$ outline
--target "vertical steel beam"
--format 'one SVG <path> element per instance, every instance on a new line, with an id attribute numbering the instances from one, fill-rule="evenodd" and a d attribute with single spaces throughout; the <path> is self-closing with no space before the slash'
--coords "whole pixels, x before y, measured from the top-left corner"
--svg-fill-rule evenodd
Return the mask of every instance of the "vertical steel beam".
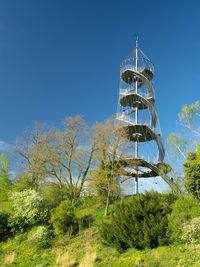
<path id="1" fill-rule="evenodd" d="M 136 166 L 136 170 L 135 185 L 135 194 L 138 194 L 138 166 Z M 136 47 L 135 51 L 136 57 L 136 72 L 138 69 L 138 39 L 136 39 Z M 137 126 L 138 122 L 138 106 L 136 106 L 135 115 L 135 123 Z M 138 156 L 138 141 L 136 141 L 135 144 L 135 157 L 137 160 Z M 136 79 L 136 89 L 135 91 L 137 95 L 138 92 L 138 85 L 137 76 Z"/>

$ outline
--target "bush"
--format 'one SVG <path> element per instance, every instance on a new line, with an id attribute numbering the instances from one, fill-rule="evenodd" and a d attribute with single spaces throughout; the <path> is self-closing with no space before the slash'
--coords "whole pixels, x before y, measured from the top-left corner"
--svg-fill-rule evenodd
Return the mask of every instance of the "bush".
<path id="1" fill-rule="evenodd" d="M 11 230 L 9 226 L 8 225 L 8 221 L 10 214 L 7 212 L 3 210 L 1 210 L 0 213 L 0 241 L 2 241 L 10 234 L 10 230 Z"/>
<path id="2" fill-rule="evenodd" d="M 132 247 L 139 249 L 147 247 L 153 248 L 159 245 L 163 245 L 168 243 L 168 239 L 166 236 L 166 230 L 168 221 L 167 216 L 171 211 L 171 205 L 175 200 L 175 196 L 171 194 L 164 194 L 162 195 L 156 192 L 147 192 L 143 195 L 139 195 L 132 197 L 128 202 L 123 202 L 116 207 L 116 211 L 112 214 L 110 222 L 105 223 L 104 222 L 100 228 L 101 237 L 104 244 L 115 247 L 120 250 L 125 249 Z"/>
<path id="3" fill-rule="evenodd" d="M 199 244 L 200 242 L 200 217 L 197 217 L 193 219 L 188 223 L 186 223 L 183 227 L 183 233 L 181 237 L 181 238 L 185 243 L 190 244 Z"/>
<path id="4" fill-rule="evenodd" d="M 45 226 L 37 226 L 30 231 L 28 239 L 37 247 L 40 248 L 47 248 L 50 244 L 52 237 L 52 231 L 47 228 L 49 227 Z"/>
<path id="5" fill-rule="evenodd" d="M 198 216 L 200 216 L 200 202 L 192 197 L 193 196 L 182 196 L 174 203 L 172 212 L 168 217 L 169 222 L 168 225 L 167 234 L 172 242 L 181 242 L 181 234 L 183 229 L 183 225 L 188 222 L 192 220 L 194 218 Z"/>
<path id="6" fill-rule="evenodd" d="M 53 210 L 51 214 L 51 218 L 49 222 L 52 223 L 55 230 L 55 234 L 60 234 L 64 233 L 76 224 L 75 214 L 74 212 L 74 208 L 70 200 L 63 200 L 57 208 Z"/>
<path id="7" fill-rule="evenodd" d="M 48 221 L 49 217 L 49 210 L 44 200 L 39 194 L 39 193 L 34 190 L 30 189 L 19 192 L 13 192 L 11 196 L 10 197 L 11 203 L 12 201 L 13 214 L 10 218 L 9 220 L 9 224 L 15 232 L 15 230 L 22 230 L 27 226 L 31 226 L 40 223 L 45 223 Z"/>

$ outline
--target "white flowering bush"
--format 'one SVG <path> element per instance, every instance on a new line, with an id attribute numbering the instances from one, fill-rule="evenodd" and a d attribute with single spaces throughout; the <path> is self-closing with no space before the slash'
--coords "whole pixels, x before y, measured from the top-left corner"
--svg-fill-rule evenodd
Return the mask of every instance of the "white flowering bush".
<path id="1" fill-rule="evenodd" d="M 183 230 L 183 232 L 181 238 L 185 243 L 190 244 L 199 244 L 200 242 L 200 216 L 193 219 L 188 223 L 184 225 Z"/>
<path id="2" fill-rule="evenodd" d="M 10 199 L 12 203 L 13 213 L 9 220 L 9 224 L 12 228 L 14 230 L 23 230 L 26 226 L 31 225 L 33 225 L 40 222 L 47 222 L 49 218 L 49 210 L 47 205 L 46 205 L 44 200 L 40 194 L 34 190 L 30 189 L 19 192 L 14 192 L 10 195 Z"/>
<path id="3" fill-rule="evenodd" d="M 30 241 L 39 248 L 45 248 L 49 246 L 51 241 L 52 235 L 52 231 L 47 228 L 47 226 L 38 226 L 34 228 L 30 231 L 28 238 L 29 240 Z"/>

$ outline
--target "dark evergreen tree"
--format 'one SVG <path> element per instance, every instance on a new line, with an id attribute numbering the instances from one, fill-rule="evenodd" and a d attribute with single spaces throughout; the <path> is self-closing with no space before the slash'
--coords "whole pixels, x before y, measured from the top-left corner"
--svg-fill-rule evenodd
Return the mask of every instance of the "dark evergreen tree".
<path id="1" fill-rule="evenodd" d="M 147 192 L 141 195 L 133 196 L 130 200 L 123 202 L 117 206 L 115 213 L 111 217 L 110 223 L 103 223 L 100 229 L 102 240 L 104 244 L 115 247 L 120 250 L 129 248 L 134 247 L 138 249 L 142 249 L 146 247 L 152 248 L 161 245 L 167 244 L 169 241 L 166 235 L 166 230 L 168 222 L 167 215 L 172 211 L 171 204 L 176 200 L 176 196 L 172 194 L 160 194 L 156 192 Z"/>

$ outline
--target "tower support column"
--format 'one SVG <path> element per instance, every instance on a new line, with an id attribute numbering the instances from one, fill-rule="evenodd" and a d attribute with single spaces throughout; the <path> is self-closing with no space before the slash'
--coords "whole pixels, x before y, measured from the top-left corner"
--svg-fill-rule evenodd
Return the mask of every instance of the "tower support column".
<path id="1" fill-rule="evenodd" d="M 139 194 L 138 193 L 138 166 L 136 166 L 136 170 L 135 183 L 135 195 Z M 136 39 L 136 51 L 135 49 L 136 53 L 136 71 L 138 71 L 138 39 Z M 137 126 L 138 122 L 138 106 L 136 106 L 135 115 L 135 123 Z M 136 141 L 135 144 L 135 157 L 137 160 L 138 156 L 138 141 Z M 135 91 L 137 95 L 138 92 L 138 81 L 136 81 L 136 89 Z"/>

